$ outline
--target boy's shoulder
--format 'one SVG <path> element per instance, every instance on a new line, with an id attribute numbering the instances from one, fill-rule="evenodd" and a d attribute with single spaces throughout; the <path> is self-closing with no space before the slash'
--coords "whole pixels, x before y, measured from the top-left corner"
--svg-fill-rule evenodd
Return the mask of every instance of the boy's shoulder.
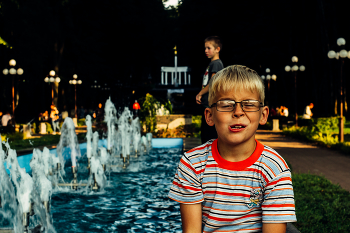
<path id="1" fill-rule="evenodd" d="M 209 154 L 210 154 L 212 149 L 211 147 L 214 140 L 213 138 L 205 143 L 190 150 L 184 153 L 184 157 L 185 157 L 193 164 L 200 162 L 206 161 L 208 158 Z"/>
<path id="2" fill-rule="evenodd" d="M 264 168 L 269 174 L 270 179 L 273 179 L 281 174 L 286 172 L 290 174 L 290 169 L 287 163 L 281 155 L 276 151 L 270 147 L 265 145 L 259 161 L 260 166 Z"/>
<path id="3" fill-rule="evenodd" d="M 220 58 L 212 61 L 210 61 L 209 65 L 220 64 L 218 65 L 223 65 L 223 63 L 221 59 Z"/>

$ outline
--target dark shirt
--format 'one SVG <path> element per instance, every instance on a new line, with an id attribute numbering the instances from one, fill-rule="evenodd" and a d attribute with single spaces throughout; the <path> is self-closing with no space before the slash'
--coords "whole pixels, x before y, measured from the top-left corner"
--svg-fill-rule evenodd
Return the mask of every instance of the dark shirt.
<path id="1" fill-rule="evenodd" d="M 207 68 L 205 73 L 203 77 L 203 81 L 202 84 L 203 88 L 207 86 L 209 83 L 209 81 L 213 73 L 216 73 L 224 68 L 222 61 L 220 59 L 216 59 L 218 60 L 211 61 Z M 202 96 L 201 101 L 203 106 L 208 107 L 209 105 L 208 100 L 209 92 Z"/>

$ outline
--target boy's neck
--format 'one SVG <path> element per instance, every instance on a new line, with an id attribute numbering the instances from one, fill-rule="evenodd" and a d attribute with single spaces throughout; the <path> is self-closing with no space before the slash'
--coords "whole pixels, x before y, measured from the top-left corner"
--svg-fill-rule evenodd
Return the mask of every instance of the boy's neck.
<path id="1" fill-rule="evenodd" d="M 220 59 L 219 56 L 219 54 L 216 54 L 212 59 L 211 57 L 211 61 L 217 60 Z"/>
<path id="2" fill-rule="evenodd" d="M 218 141 L 217 145 L 220 156 L 224 159 L 231 162 L 239 162 L 244 160 L 250 157 L 254 152 L 256 148 L 256 144 L 255 137 L 252 138 L 252 139 L 244 143 L 239 144 L 235 145 L 226 144 L 226 143 L 222 141 L 218 137 Z"/>

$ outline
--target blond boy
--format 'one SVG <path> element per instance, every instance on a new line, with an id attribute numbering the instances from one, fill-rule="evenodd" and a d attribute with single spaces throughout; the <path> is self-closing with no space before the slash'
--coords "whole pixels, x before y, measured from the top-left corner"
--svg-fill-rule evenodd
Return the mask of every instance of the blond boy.
<path id="1" fill-rule="evenodd" d="M 263 145 L 254 138 L 259 124 L 266 124 L 269 113 L 268 107 L 264 106 L 264 86 L 262 80 L 255 71 L 244 66 L 234 65 L 221 70 L 209 82 L 209 108 L 205 109 L 206 124 L 215 126 L 219 138 L 210 141 L 185 153 L 181 160 L 168 197 L 180 203 L 180 207 L 183 229 L 183 233 L 196 232 L 250 232 L 281 233 L 286 231 L 286 222 L 296 222 L 293 190 L 290 170 L 282 157 L 273 149 Z"/>

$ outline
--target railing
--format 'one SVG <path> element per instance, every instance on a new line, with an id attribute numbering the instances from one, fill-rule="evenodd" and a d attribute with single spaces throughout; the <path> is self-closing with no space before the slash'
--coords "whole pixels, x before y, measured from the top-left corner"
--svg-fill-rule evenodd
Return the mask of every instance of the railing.
<path id="1" fill-rule="evenodd" d="M 162 66 L 161 69 L 161 85 L 175 85 L 176 83 L 179 85 L 190 85 L 191 83 L 191 79 L 190 74 L 187 73 L 191 70 L 187 67 L 166 67 Z M 168 82 L 169 80 L 168 73 L 170 73 L 170 82 Z M 182 73 L 184 74 L 183 77 L 183 83 L 182 80 Z"/>

